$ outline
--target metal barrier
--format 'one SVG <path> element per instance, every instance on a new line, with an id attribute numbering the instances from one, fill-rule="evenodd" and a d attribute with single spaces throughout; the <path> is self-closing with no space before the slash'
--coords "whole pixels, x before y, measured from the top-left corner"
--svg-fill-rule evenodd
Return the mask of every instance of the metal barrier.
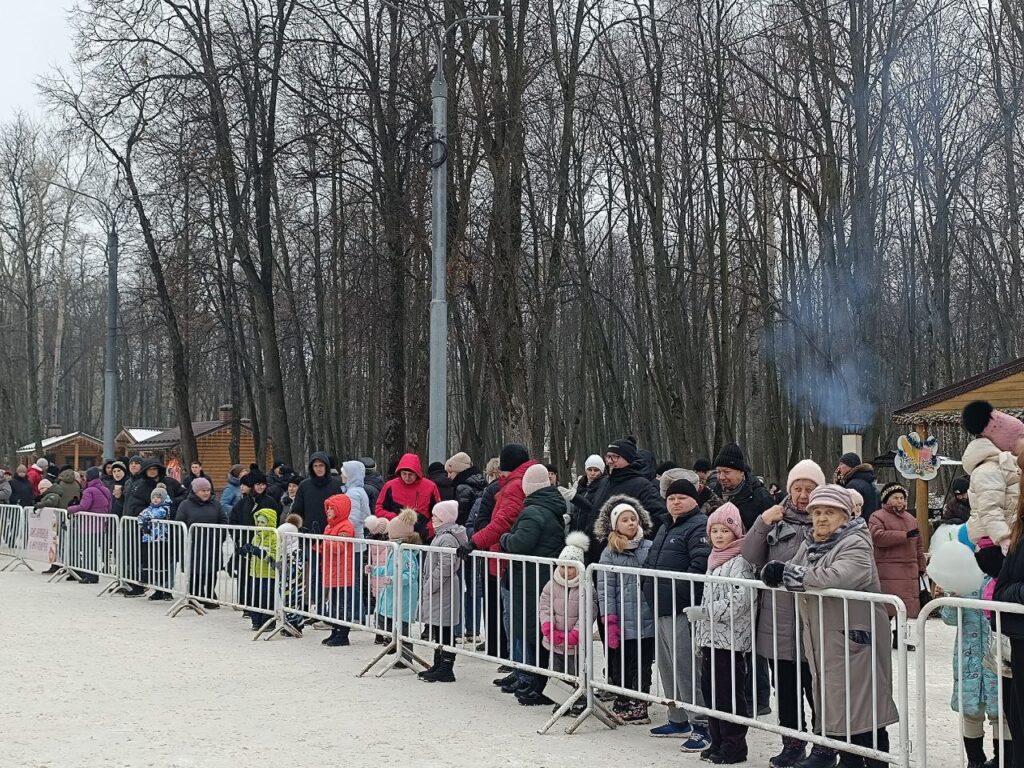
<path id="1" fill-rule="evenodd" d="M 685 710 L 691 716 L 707 716 L 908 768 L 910 757 L 907 681 L 906 609 L 896 596 L 839 590 L 793 593 L 768 588 L 759 581 L 597 564 L 588 567 L 587 585 L 597 600 L 586 602 L 592 619 L 599 620 L 601 657 L 606 661 L 605 680 L 598 677 L 593 635 L 587 657 L 592 659 L 587 708 L 567 730 L 573 733 L 589 714 L 601 712 L 593 692 L 604 691 L 619 698 L 624 712 L 630 702 L 658 703 Z M 758 595 L 769 593 L 773 613 L 781 597 L 795 596 L 795 626 L 803 627 L 806 620 L 817 625 L 818 643 L 805 648 L 803 632 L 796 632 L 796 659 L 807 659 L 814 674 L 815 732 L 757 720 L 758 685 L 752 640 L 756 626 Z M 870 653 L 872 675 L 870 681 L 871 711 L 870 747 L 850 742 L 865 731 L 851 729 L 856 687 L 851 674 L 851 657 Z M 708 611 L 704 639 L 712 638 L 710 647 L 700 648 L 684 608 L 701 604 L 701 593 L 715 585 L 730 588 L 727 618 L 717 610 Z M 889 749 L 879 742 L 880 722 L 877 693 L 888 683 L 897 695 L 898 737 Z M 833 608 L 841 602 L 843 648 L 826 647 L 825 607 Z M 889 623 L 882 606 L 891 606 L 896 616 L 896 681 L 886 680 L 885 667 L 890 660 Z M 826 692 L 835 684 L 836 669 L 828 670 L 838 657 L 844 695 L 843 710 L 837 713 Z M 712 680 L 704 681 L 694 661 L 699 651 Z M 623 626 L 628 608 L 635 618 L 632 639 Z M 653 661 L 661 673 L 660 691 L 648 674 Z M 773 664 L 779 676 L 779 639 L 776 632 Z M 797 692 L 803 688 L 801 665 L 796 664 Z M 593 613 L 595 601 L 604 610 L 600 619 Z M 742 643 L 743 625 L 749 625 L 749 638 Z M 719 691 L 723 683 L 729 687 L 724 696 Z M 672 610 L 660 610 L 668 599 Z"/>
<path id="2" fill-rule="evenodd" d="M 479 551 L 471 553 L 472 560 L 461 561 L 453 548 L 401 544 L 402 569 L 397 574 L 393 565 L 380 572 L 405 591 L 394 616 L 400 630 L 399 655 L 387 669 L 393 668 L 402 658 L 402 645 L 426 645 L 435 651 L 434 665 L 452 662 L 458 655 L 510 666 L 530 677 L 538 697 L 549 680 L 561 680 L 573 689 L 538 732 L 544 734 L 587 693 L 586 638 L 590 633 L 589 626 L 583 624 L 587 612 L 584 603 L 588 595 L 585 569 L 576 561 Z M 505 572 L 507 580 L 497 594 L 488 582 L 483 591 L 484 616 L 493 600 L 498 602 L 508 619 L 510 653 L 503 654 L 486 639 L 483 648 L 455 642 L 463 617 L 464 589 L 477 590 L 475 583 L 463 584 L 464 571 L 484 577 L 493 562 Z M 551 603 L 557 603 L 576 615 L 579 626 L 557 628 Z M 415 660 L 424 667 L 433 666 L 407 651 L 405 661 Z M 577 587 L 565 582 L 565 574 L 574 570 Z M 563 569 L 557 582 L 552 576 L 558 568 Z M 473 626 L 479 626 L 478 616 L 471 616 Z"/>
<path id="3" fill-rule="evenodd" d="M 123 517 L 118 522 L 118 552 L 116 577 L 100 594 L 127 590 L 126 594 L 139 597 L 147 590 L 153 590 L 150 600 L 172 600 L 175 596 L 186 597 L 185 579 L 179 576 L 188 570 L 187 532 L 184 523 L 170 520 Z"/>
<path id="4" fill-rule="evenodd" d="M 86 583 L 98 583 L 101 576 L 117 578 L 117 551 L 119 538 L 118 531 L 118 519 L 116 515 L 87 512 L 67 513 L 65 525 L 60 530 L 60 568 L 49 578 L 51 582 L 64 578 Z"/>
<path id="5" fill-rule="evenodd" d="M 1012 680 L 1009 669 L 1010 657 L 1009 643 L 1002 633 L 1004 614 L 1024 614 L 1024 605 L 971 598 L 944 596 L 932 600 L 922 608 L 915 625 L 917 706 L 916 737 L 918 746 L 916 758 L 919 765 L 928 766 L 929 731 L 941 732 L 952 724 L 943 721 L 939 713 L 927 709 L 927 695 L 941 684 L 928 678 L 927 665 L 928 661 L 926 621 L 938 612 L 944 623 L 957 627 L 952 659 L 946 656 L 940 658 L 951 689 L 949 715 L 956 716 L 956 728 L 961 737 L 966 736 L 965 725 L 971 720 L 971 727 L 983 732 L 986 719 L 993 731 L 992 738 L 1007 746 L 1011 743 L 1006 711 L 1009 697 L 1021 697 L 1020 685 Z M 1008 748 L 999 749 L 994 765 L 1000 768 L 1009 768 L 1016 763 L 1007 755 Z M 971 707 L 965 698 L 965 683 L 969 679 L 978 690 L 973 691 Z M 986 711 L 994 693 L 997 712 Z"/>
<path id="6" fill-rule="evenodd" d="M 20 565 L 33 570 L 25 558 L 25 550 L 27 546 L 27 524 L 26 509 L 16 505 L 0 505 L 0 556 L 5 556 L 11 558 L 0 571 L 14 570 Z"/>
<path id="7" fill-rule="evenodd" d="M 314 625 L 321 621 L 333 634 L 324 643 L 334 645 L 347 645 L 349 630 L 371 632 L 383 647 L 357 676 L 363 676 L 388 655 L 402 656 L 395 630 L 394 609 L 402 604 L 403 584 L 395 584 L 386 605 L 382 603 L 383 575 L 374 573 L 374 569 L 385 569 L 397 559 L 399 546 L 396 542 L 302 533 L 281 533 L 278 622 L 278 632 L 286 632 L 300 624 Z M 378 676 L 390 669 L 390 664 Z"/>

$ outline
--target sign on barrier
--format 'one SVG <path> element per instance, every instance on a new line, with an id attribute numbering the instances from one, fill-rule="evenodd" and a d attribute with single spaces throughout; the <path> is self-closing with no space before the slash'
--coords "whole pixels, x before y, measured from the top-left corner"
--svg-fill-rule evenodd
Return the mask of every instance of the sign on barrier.
<path id="1" fill-rule="evenodd" d="M 27 535 L 25 553 L 26 559 L 53 565 L 60 559 L 59 545 L 60 529 L 64 522 L 66 511 L 53 508 L 27 509 Z"/>
<path id="2" fill-rule="evenodd" d="M 15 505 L 0 505 L 0 556 L 5 556 L 11 558 L 0 571 L 13 570 L 20 565 L 33 570 L 25 558 L 25 552 L 27 544 L 27 515 L 28 509 Z"/>
<path id="3" fill-rule="evenodd" d="M 85 583 L 98 583 L 100 576 L 115 578 L 117 574 L 118 517 L 114 515 L 88 512 L 66 513 L 66 523 L 60 537 L 61 567 L 49 580 L 56 581 L 66 576 Z"/>

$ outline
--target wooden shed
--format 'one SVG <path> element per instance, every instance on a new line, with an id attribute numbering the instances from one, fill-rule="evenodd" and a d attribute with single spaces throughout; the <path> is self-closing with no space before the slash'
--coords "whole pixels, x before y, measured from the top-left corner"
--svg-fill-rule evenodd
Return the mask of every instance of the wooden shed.
<path id="1" fill-rule="evenodd" d="M 133 447 L 139 443 L 153 438 L 168 430 L 165 428 L 122 427 L 122 428 L 115 437 L 115 455 L 119 457 L 128 457 Z"/>
<path id="2" fill-rule="evenodd" d="M 230 407 L 221 407 L 221 419 L 214 421 L 193 422 L 192 427 L 196 440 L 200 460 L 207 476 L 211 478 L 216 489 L 223 489 L 229 469 L 233 464 L 230 457 L 230 446 L 233 415 Z M 128 446 L 128 452 L 158 458 L 175 474 L 187 475 L 188 467 L 183 467 L 180 428 L 174 427 L 147 439 Z M 252 430 L 247 418 L 240 421 L 239 463 L 247 466 L 257 461 Z M 265 469 L 273 457 L 269 439 L 258 462 Z"/>
<path id="3" fill-rule="evenodd" d="M 42 440 L 42 457 L 57 467 L 68 465 L 77 470 L 85 470 L 102 462 L 103 450 L 102 441 L 81 431 L 64 434 L 54 434 Z M 17 456 L 19 463 L 29 466 L 41 457 L 36 451 L 35 442 L 18 447 Z M 50 427 L 50 433 L 57 432 L 59 428 Z"/>
<path id="4" fill-rule="evenodd" d="M 916 431 L 922 436 L 934 435 L 938 438 L 940 452 L 947 456 L 959 458 L 971 438 L 961 425 L 961 414 L 963 407 L 975 400 L 986 400 L 999 409 L 1024 419 L 1024 358 L 1020 358 L 1003 365 L 935 391 L 897 409 L 892 416 L 893 421 L 903 427 L 905 432 Z M 927 530 L 927 483 L 918 480 L 915 491 L 917 516 L 923 532 Z"/>

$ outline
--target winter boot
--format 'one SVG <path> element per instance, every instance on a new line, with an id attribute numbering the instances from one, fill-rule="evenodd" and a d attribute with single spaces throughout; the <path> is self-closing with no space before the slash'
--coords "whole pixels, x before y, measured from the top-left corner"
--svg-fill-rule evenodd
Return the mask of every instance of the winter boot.
<path id="1" fill-rule="evenodd" d="M 837 755 L 835 750 L 818 745 L 814 745 L 808 757 L 796 764 L 795 768 L 834 768 L 837 764 Z"/>
<path id="2" fill-rule="evenodd" d="M 963 741 L 967 758 L 967 768 L 984 768 L 986 761 L 986 756 L 984 750 L 984 738 L 970 738 L 964 737 Z"/>
<path id="3" fill-rule="evenodd" d="M 418 673 L 418 678 L 425 679 L 435 673 L 440 665 L 441 661 L 441 653 L 440 649 L 434 649 L 433 664 L 427 669 Z"/>
<path id="4" fill-rule="evenodd" d="M 800 740 L 792 737 L 783 737 L 783 751 L 770 759 L 769 764 L 773 768 L 793 768 L 806 758 L 806 743 Z"/>
<path id="5" fill-rule="evenodd" d="M 321 642 L 322 644 L 329 647 L 338 647 L 350 645 L 349 636 L 349 627 L 333 627 L 330 636 Z"/>
<path id="6" fill-rule="evenodd" d="M 648 703 L 635 700 L 631 702 L 629 707 L 621 716 L 623 722 L 629 724 L 634 724 L 638 725 L 647 724 L 651 722 L 648 712 Z"/>
<path id="7" fill-rule="evenodd" d="M 42 572 L 43 575 L 51 575 L 55 573 L 60 570 L 60 566 L 56 564 L 52 564 L 48 569 Z"/>
<path id="8" fill-rule="evenodd" d="M 432 671 L 420 673 L 419 677 L 426 682 L 456 682 L 453 670 L 455 659 L 455 654 L 448 652 L 441 652 L 439 662 L 436 668 Z"/>

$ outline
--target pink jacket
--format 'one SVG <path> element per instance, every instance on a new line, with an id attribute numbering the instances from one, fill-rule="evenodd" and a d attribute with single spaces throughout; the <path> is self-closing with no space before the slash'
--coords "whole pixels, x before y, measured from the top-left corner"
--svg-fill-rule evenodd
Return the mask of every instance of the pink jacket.
<path id="1" fill-rule="evenodd" d="M 542 634 L 542 645 L 552 652 L 574 657 L 578 652 L 579 644 L 586 640 L 586 633 L 592 630 L 588 627 L 584 627 L 585 617 L 580 614 L 580 597 L 579 580 L 586 577 L 579 572 L 576 578 L 568 586 L 558 583 L 553 577 L 542 589 L 538 604 L 538 623 L 542 629 L 546 624 L 550 624 L 552 632 L 548 634 Z M 555 631 L 568 635 L 574 628 L 577 633 L 577 642 L 571 645 L 560 637 L 556 641 L 552 640 Z M 596 604 L 593 609 L 593 616 L 598 614 Z"/>
<path id="2" fill-rule="evenodd" d="M 886 505 L 871 515 L 868 522 L 874 546 L 874 551 L 882 592 L 899 596 L 906 605 L 908 618 L 916 618 L 920 611 L 920 590 L 919 577 L 925 570 L 926 564 L 921 536 L 907 539 L 907 531 L 918 530 L 917 519 L 908 511 L 898 513 Z"/>

